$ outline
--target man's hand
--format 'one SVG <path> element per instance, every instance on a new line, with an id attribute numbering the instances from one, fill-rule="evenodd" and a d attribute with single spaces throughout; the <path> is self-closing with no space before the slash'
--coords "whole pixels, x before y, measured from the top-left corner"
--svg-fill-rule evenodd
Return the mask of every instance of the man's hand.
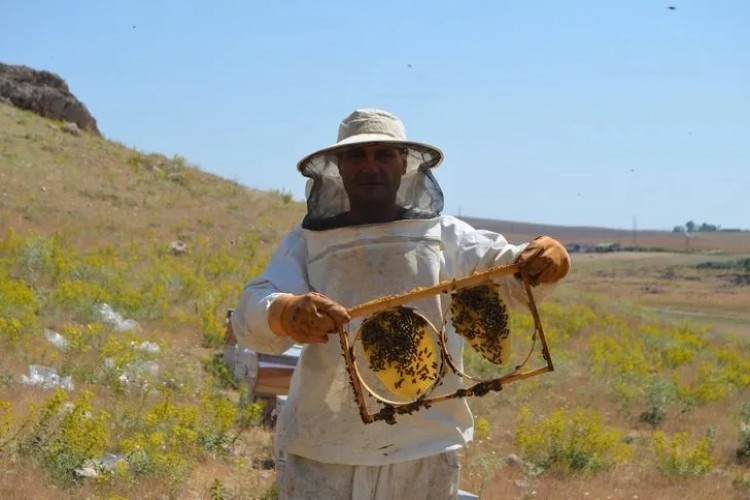
<path id="1" fill-rule="evenodd" d="M 277 297 L 270 305 L 268 318 L 270 328 L 276 335 L 289 337 L 300 343 L 324 343 L 328 341 L 328 335 L 339 331 L 350 319 L 348 312 L 344 307 L 320 294 L 312 292 L 302 295 L 283 294 Z"/>
<path id="2" fill-rule="evenodd" d="M 532 286 L 536 286 L 541 283 L 554 283 L 566 276 L 570 267 L 570 258 L 563 245 L 558 241 L 548 236 L 539 236 L 531 241 L 514 262 L 519 265 L 519 272 L 515 275 L 527 282 Z"/>

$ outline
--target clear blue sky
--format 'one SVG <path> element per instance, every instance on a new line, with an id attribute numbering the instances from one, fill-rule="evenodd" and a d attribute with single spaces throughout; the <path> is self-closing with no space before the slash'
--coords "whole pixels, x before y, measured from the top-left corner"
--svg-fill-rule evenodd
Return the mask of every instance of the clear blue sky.
<path id="1" fill-rule="evenodd" d="M 303 155 L 334 142 L 339 121 L 354 108 L 380 107 L 403 117 L 410 137 L 442 147 L 447 159 L 435 173 L 446 195 L 446 213 L 551 224 L 604 226 L 667 229 L 689 220 L 750 229 L 750 0 L 492 1 L 149 1 L 52 1 L 0 0 L 0 60 L 59 73 L 94 115 L 106 137 L 147 152 L 179 154 L 206 171 L 261 189 L 279 189 L 304 199 L 304 180 L 294 168 Z"/>

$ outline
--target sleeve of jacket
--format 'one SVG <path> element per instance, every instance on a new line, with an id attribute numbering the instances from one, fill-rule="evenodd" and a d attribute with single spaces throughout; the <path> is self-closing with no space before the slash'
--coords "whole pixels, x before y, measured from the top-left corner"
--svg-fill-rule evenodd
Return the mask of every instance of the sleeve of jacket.
<path id="1" fill-rule="evenodd" d="M 512 264 L 528 243 L 516 245 L 509 243 L 503 235 L 489 231 L 476 229 L 461 220 L 451 217 L 447 217 L 444 238 L 447 253 L 446 264 L 453 261 L 452 277 L 460 278 L 495 266 Z M 504 300 L 514 308 L 521 308 L 526 309 L 526 294 L 522 282 L 511 275 L 497 280 Z M 535 288 L 535 298 L 540 299 L 550 291 L 551 287 L 544 285 Z"/>
<path id="2" fill-rule="evenodd" d="M 263 273 L 244 287 L 232 317 L 232 326 L 240 346 L 249 348 L 255 351 L 268 354 L 280 354 L 295 344 L 293 340 L 275 335 L 270 329 L 268 323 L 268 307 L 280 293 L 303 294 L 311 291 L 308 281 L 306 268 L 307 254 L 306 243 L 302 235 L 302 230 L 298 227 L 287 235 L 270 259 Z"/>

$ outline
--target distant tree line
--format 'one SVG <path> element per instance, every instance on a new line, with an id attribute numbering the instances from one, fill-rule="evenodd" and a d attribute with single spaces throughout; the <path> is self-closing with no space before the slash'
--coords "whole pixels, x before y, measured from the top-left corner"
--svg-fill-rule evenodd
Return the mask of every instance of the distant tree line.
<path id="1" fill-rule="evenodd" d="M 699 227 L 692 219 L 683 225 L 678 225 L 673 228 L 673 232 L 685 233 L 702 232 L 714 232 L 720 230 L 720 226 L 703 222 Z"/>

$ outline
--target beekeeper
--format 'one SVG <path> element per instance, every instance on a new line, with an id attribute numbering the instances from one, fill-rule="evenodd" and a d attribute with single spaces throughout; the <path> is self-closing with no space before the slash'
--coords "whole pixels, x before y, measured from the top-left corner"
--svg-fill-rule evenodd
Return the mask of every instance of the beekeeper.
<path id="1" fill-rule="evenodd" d="M 280 498 L 371 499 L 440 499 L 457 497 L 459 468 L 457 454 L 473 437 L 473 418 L 465 399 L 453 399 L 412 414 L 400 416 L 396 425 L 362 422 L 337 338 L 328 339 L 344 325 L 353 334 L 360 321 L 349 318 L 346 308 L 383 296 L 438 284 L 443 280 L 464 277 L 488 267 L 518 262 L 526 279 L 534 286 L 559 282 L 569 271 L 569 258 L 561 243 L 545 235 L 523 245 L 510 245 L 502 235 L 476 229 L 452 216 L 442 215 L 443 194 L 431 171 L 444 159 L 441 150 L 431 145 L 407 140 L 404 126 L 398 117 L 382 110 L 355 110 L 340 123 L 337 143 L 304 157 L 297 168 L 307 178 L 307 214 L 299 227 L 289 233 L 271 258 L 264 272 L 245 287 L 231 321 L 240 344 L 262 353 L 278 354 L 297 343 L 306 344 L 291 382 L 288 398 L 278 419 L 276 431 L 277 479 Z M 449 308 L 449 295 L 439 294 L 413 304 L 434 324 L 440 325 Z M 499 279 L 504 299 L 517 304 L 523 284 L 516 276 Z M 448 327 L 447 347 L 454 359 L 460 359 L 464 341 Z M 440 388 L 452 392 L 462 385 L 459 377 L 449 374 Z"/>

